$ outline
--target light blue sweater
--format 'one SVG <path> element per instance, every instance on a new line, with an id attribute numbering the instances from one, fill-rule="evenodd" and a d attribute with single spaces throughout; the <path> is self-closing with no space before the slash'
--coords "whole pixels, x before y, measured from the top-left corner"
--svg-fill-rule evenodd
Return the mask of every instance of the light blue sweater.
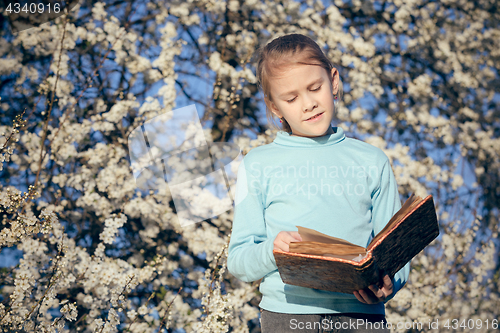
<path id="1" fill-rule="evenodd" d="M 269 311 L 284 313 L 362 313 L 385 314 L 385 303 L 370 305 L 359 302 L 353 294 L 338 293 L 284 284 L 280 277 L 272 251 L 275 237 L 281 231 L 297 231 L 296 224 L 366 247 L 372 239 L 401 207 L 397 186 L 388 158 L 381 149 L 358 140 L 346 137 L 341 127 L 332 127 L 335 133 L 315 138 L 293 136 L 283 131 L 279 131 L 273 143 L 252 149 L 244 158 L 238 169 L 233 227 L 228 252 L 228 271 L 246 283 L 262 279 L 259 289 L 262 294 L 260 307 Z M 409 275 L 410 262 L 393 276 L 394 292 L 386 301 L 405 285 Z"/>

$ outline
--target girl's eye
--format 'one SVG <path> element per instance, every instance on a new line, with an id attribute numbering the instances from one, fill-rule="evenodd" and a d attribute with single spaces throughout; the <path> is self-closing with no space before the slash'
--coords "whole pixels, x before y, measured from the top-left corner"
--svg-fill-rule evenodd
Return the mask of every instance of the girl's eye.
<path id="1" fill-rule="evenodd" d="M 293 99 L 289 100 L 287 100 L 288 103 L 292 103 L 295 99 L 295 96 Z M 316 91 L 320 90 L 321 86 L 320 86 L 317 88 L 310 91 Z"/>

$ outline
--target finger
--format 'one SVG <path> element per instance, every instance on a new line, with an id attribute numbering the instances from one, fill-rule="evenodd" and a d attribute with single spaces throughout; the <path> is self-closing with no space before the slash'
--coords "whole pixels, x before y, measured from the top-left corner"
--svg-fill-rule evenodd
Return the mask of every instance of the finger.
<path id="1" fill-rule="evenodd" d="M 372 291 L 374 296 L 379 300 L 377 301 L 381 301 L 385 300 L 386 296 L 384 292 L 376 286 L 374 285 L 370 285 L 368 288 Z"/>
<path id="2" fill-rule="evenodd" d="M 285 234 L 283 238 L 282 237 L 283 242 L 287 244 L 287 245 L 293 242 L 300 242 L 301 240 L 294 237 L 294 235 L 293 235 L 289 233 Z"/>
<path id="3" fill-rule="evenodd" d="M 360 290 L 359 292 L 360 296 L 364 299 L 367 304 L 373 304 L 378 303 L 378 301 L 376 297 L 374 297 L 372 293 L 368 291 L 364 290 Z"/>
<path id="4" fill-rule="evenodd" d="M 378 287 L 374 285 L 370 285 L 372 286 L 368 286 L 368 290 L 369 288 L 372 292 L 374 297 L 378 299 L 376 300 L 381 300 L 385 299 L 385 295 L 383 291 Z"/>
<path id="5" fill-rule="evenodd" d="M 302 239 L 299 233 L 294 231 L 291 231 L 290 234 L 294 239 L 294 240 L 298 241 L 302 241 Z"/>
<path id="6" fill-rule="evenodd" d="M 274 245 L 274 249 L 283 251 L 288 252 L 289 252 L 289 247 L 287 242 L 283 240 L 282 236 L 280 235 L 278 235 L 278 236 L 273 243 Z"/>
<path id="7" fill-rule="evenodd" d="M 365 304 L 367 304 L 365 300 L 360 296 L 359 292 L 355 291 L 353 292 L 355 296 L 358 300 L 359 301 Z"/>
<path id="8" fill-rule="evenodd" d="M 277 243 L 278 248 L 283 251 L 288 252 L 289 252 L 289 243 L 288 243 L 285 241 L 281 239 L 279 239 Z"/>
<path id="9" fill-rule="evenodd" d="M 290 238 L 289 240 L 290 235 L 288 235 L 288 232 L 283 231 L 279 233 L 278 234 L 273 242 L 274 244 L 274 248 L 282 251 L 289 252 L 289 248 L 288 244 L 290 243 Z"/>
<path id="10" fill-rule="evenodd" d="M 284 241 L 286 243 L 294 242 L 301 241 L 295 237 L 294 236 L 291 232 L 284 232 L 283 234 L 282 232 L 280 239 Z"/>
<path id="11" fill-rule="evenodd" d="M 376 299 L 369 290 L 360 290 L 359 292 L 360 294 L 363 298 L 367 304 L 373 304 L 377 303 Z"/>
<path id="12" fill-rule="evenodd" d="M 300 241 L 294 236 L 293 232 L 287 231 L 282 231 L 277 235 L 277 239 L 281 240 L 286 243 L 289 243 L 293 241 Z"/>
<path id="13" fill-rule="evenodd" d="M 384 277 L 384 284 L 383 288 L 382 288 L 387 297 L 393 293 L 393 284 L 391 278 L 387 275 L 385 276 Z"/>
<path id="14" fill-rule="evenodd" d="M 384 287 L 391 288 L 392 288 L 393 283 L 392 282 L 391 277 L 390 279 L 389 275 L 385 275 L 383 279 L 384 285 Z"/>

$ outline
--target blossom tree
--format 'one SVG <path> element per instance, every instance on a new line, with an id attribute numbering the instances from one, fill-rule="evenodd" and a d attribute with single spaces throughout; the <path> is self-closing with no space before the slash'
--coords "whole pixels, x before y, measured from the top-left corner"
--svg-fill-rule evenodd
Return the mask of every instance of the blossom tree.
<path id="1" fill-rule="evenodd" d="M 263 118 L 264 107 L 254 74 L 256 49 L 274 37 L 289 33 L 304 33 L 317 40 L 340 70 L 345 92 L 335 121 L 350 135 L 381 148 L 391 160 L 402 200 L 413 192 L 422 196 L 433 193 L 442 235 L 413 260 L 409 283 L 386 305 L 388 322 L 429 322 L 433 320 L 470 319 L 484 331 L 494 331 L 500 305 L 499 219 L 500 183 L 500 108 L 499 83 L 500 15 L 494 0 L 423 1 L 298 1 L 226 0 L 94 2 L 81 0 L 69 14 L 36 28 L 13 33 L 6 20 L 1 21 L 0 58 L 0 213 L 3 219 L 0 231 L 0 329 L 6 332 L 66 332 L 258 332 L 258 283 L 242 283 L 226 271 L 227 246 L 231 229 L 232 210 L 194 225 L 180 227 L 168 187 L 148 192 L 138 190 L 131 171 L 127 139 L 130 132 L 148 120 L 181 106 L 195 103 L 203 113 L 201 120 L 208 142 L 236 142 L 244 152 L 273 141 L 277 128 Z"/>

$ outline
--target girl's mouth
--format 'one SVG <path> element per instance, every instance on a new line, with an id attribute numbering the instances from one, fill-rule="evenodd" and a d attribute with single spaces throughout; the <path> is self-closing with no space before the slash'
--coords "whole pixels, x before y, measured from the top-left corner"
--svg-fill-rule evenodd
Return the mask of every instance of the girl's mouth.
<path id="1" fill-rule="evenodd" d="M 310 118 L 305 121 L 312 122 L 313 122 L 317 121 L 322 118 L 322 116 L 324 112 L 321 113 L 316 115 L 311 118 Z"/>

